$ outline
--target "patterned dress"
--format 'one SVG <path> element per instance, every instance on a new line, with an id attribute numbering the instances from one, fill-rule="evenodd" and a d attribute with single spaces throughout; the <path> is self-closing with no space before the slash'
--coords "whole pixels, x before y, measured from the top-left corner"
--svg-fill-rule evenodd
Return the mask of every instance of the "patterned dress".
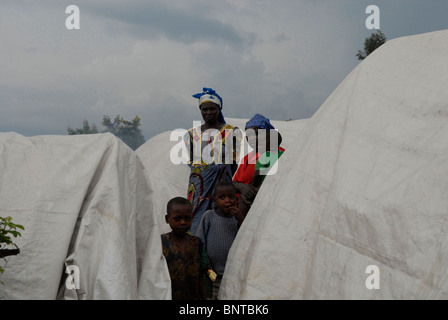
<path id="1" fill-rule="evenodd" d="M 200 126 L 191 129 L 184 138 L 185 143 L 190 153 L 190 161 L 189 166 L 191 170 L 190 172 L 187 197 L 192 204 L 194 217 L 192 222 L 191 233 L 195 234 L 200 220 L 204 212 L 212 208 L 213 196 L 213 192 L 215 185 L 221 181 L 231 181 L 234 173 L 232 164 L 238 164 L 242 137 L 242 133 L 240 129 L 224 123 L 219 130 L 207 130 L 203 133 Z"/>
<path id="2" fill-rule="evenodd" d="M 171 279 L 172 293 L 172 300 L 200 300 L 199 287 L 199 277 L 203 275 L 210 267 L 202 242 L 199 238 L 188 234 L 186 235 L 189 239 L 189 244 L 186 249 L 185 255 L 182 255 L 179 247 L 171 241 L 169 233 L 161 234 L 162 242 L 162 248 L 168 267 Z"/>

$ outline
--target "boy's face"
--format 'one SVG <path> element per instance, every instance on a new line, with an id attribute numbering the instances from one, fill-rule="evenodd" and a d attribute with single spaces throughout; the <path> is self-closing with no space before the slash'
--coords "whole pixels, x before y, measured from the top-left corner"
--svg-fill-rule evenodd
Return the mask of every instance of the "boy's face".
<path id="1" fill-rule="evenodd" d="M 221 186 L 217 188 L 215 196 L 215 202 L 218 208 L 222 210 L 222 212 L 227 213 L 225 214 L 230 214 L 231 210 L 231 208 L 235 206 L 236 205 L 236 201 L 237 199 L 235 189 L 231 186 Z"/>
<path id="2" fill-rule="evenodd" d="M 166 222 L 169 224 L 173 232 L 177 234 L 184 234 L 190 229 L 193 217 L 192 210 L 190 205 L 184 205 L 174 204 L 168 213 L 165 217 Z"/>

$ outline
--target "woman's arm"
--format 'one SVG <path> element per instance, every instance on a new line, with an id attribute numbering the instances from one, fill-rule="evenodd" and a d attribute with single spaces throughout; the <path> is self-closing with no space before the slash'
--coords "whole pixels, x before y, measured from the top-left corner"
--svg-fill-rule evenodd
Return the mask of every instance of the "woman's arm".
<path id="1" fill-rule="evenodd" d="M 256 188 L 253 186 L 249 184 L 240 183 L 240 182 L 233 181 L 233 183 L 238 192 L 239 193 L 245 197 L 247 199 L 251 201 L 254 199 L 258 191 L 258 188 Z"/>

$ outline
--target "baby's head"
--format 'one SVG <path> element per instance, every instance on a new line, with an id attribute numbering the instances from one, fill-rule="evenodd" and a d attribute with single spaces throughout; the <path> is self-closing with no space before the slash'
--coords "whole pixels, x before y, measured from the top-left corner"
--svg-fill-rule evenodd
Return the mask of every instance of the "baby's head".
<path id="1" fill-rule="evenodd" d="M 223 181 L 218 183 L 215 187 L 214 192 L 214 198 L 215 206 L 224 213 L 229 214 L 231 207 L 234 207 L 237 203 L 237 193 L 235 187 L 231 181 Z"/>
<path id="2" fill-rule="evenodd" d="M 174 233 L 179 234 L 184 234 L 190 229 L 193 217 L 191 203 L 186 198 L 180 197 L 176 197 L 167 202 L 167 213 L 165 217 L 165 221 L 169 224 Z"/>

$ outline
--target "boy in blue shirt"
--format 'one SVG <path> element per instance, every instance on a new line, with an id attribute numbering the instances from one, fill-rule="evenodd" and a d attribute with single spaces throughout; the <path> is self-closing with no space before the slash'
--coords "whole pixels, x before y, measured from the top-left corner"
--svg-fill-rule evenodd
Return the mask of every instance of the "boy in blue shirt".
<path id="1" fill-rule="evenodd" d="M 201 239 L 204 244 L 206 253 L 213 269 L 217 275 L 216 279 L 213 283 L 213 292 L 210 298 L 216 301 L 228 254 L 240 226 L 244 220 L 244 217 L 239 210 L 237 206 L 237 199 L 236 190 L 232 182 L 227 181 L 218 183 L 215 188 L 214 197 L 215 209 L 206 211 L 203 216 L 199 224 L 196 236 Z"/>

